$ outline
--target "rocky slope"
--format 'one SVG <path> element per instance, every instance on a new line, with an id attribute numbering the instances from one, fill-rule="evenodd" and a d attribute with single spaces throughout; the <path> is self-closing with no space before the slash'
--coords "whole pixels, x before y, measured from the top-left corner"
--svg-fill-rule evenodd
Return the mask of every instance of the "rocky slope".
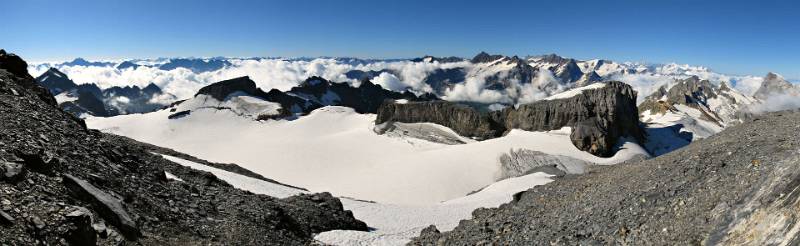
<path id="1" fill-rule="evenodd" d="M 366 224 L 353 218 L 352 213 L 343 210 L 340 201 L 329 194 L 303 195 L 281 199 L 256 194 L 236 189 L 208 173 L 187 168 L 171 162 L 151 152 L 153 148 L 125 138 L 86 129 L 83 121 L 59 109 L 52 95 L 27 73 L 25 61 L 0 49 L 0 175 L 0 242 L 13 245 L 56 244 L 89 245 L 97 244 L 108 245 L 132 242 L 146 245 L 195 244 L 263 244 L 275 245 L 309 244 L 314 233 L 335 229 L 366 230 Z M 181 181 L 167 177 L 172 175 L 179 177 Z"/>
<path id="2" fill-rule="evenodd" d="M 406 123 L 429 122 L 447 126 L 462 135 L 482 139 L 497 137 L 512 129 L 520 129 L 530 131 L 546 131 L 569 127 L 573 128 L 571 137 L 576 147 L 599 156 L 609 156 L 613 154 L 613 148 L 620 137 L 630 137 L 638 141 L 644 141 L 644 135 L 636 115 L 636 93 L 629 85 L 619 82 L 609 82 L 603 86 L 577 92 L 569 97 L 549 99 L 522 105 L 516 108 L 510 107 L 503 110 L 483 113 L 469 107 L 446 101 L 433 102 L 405 103 L 387 102 L 378 109 L 376 124 L 387 122 L 402 122 Z"/>
<path id="3" fill-rule="evenodd" d="M 477 244 L 522 245 L 598 245 L 602 244 L 643 245 L 703 244 L 714 245 L 793 245 L 798 243 L 800 194 L 800 169 L 797 164 L 800 160 L 797 154 L 800 149 L 800 135 L 785 133 L 800 131 L 800 111 L 786 111 L 764 115 L 668 154 L 644 161 L 607 166 L 596 166 L 583 175 L 568 175 L 551 183 L 517 194 L 513 202 L 494 209 L 480 209 L 473 212 L 474 219 L 462 221 L 454 231 L 441 233 L 432 227 L 425 230 L 411 245 L 473 245 Z"/>

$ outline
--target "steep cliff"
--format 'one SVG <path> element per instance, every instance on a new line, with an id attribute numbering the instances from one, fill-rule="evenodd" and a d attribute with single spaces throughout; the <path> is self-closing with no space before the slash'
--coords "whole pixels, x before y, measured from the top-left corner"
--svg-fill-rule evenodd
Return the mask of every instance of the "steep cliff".
<path id="1" fill-rule="evenodd" d="M 636 93 L 629 85 L 619 82 L 609 82 L 604 85 L 589 89 L 565 92 L 571 94 L 523 105 L 516 108 L 510 107 L 500 111 L 482 113 L 472 108 L 454 103 L 445 101 L 400 104 L 389 101 L 385 102 L 382 107 L 378 109 L 377 124 L 389 121 L 409 123 L 422 122 L 431 122 L 449 127 L 461 135 L 482 139 L 497 137 L 511 129 L 520 129 L 530 131 L 542 131 L 555 130 L 564 127 L 574 127 L 571 137 L 574 144 L 580 149 L 599 156 L 608 156 L 613 154 L 613 148 L 620 137 L 630 137 L 638 141 L 643 141 L 645 136 L 639 125 L 636 104 Z"/>

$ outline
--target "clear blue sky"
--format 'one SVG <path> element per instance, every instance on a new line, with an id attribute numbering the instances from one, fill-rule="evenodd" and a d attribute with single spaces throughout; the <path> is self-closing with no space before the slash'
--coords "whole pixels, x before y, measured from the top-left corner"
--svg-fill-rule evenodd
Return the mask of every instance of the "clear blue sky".
<path id="1" fill-rule="evenodd" d="M 102 1 L 36 0 L 2 0 L 3 22 L 0 32 L 0 46 L 33 61 L 71 59 L 75 57 L 100 58 L 134 58 L 180 56 L 348 56 L 368 58 L 404 58 L 430 55 L 470 57 L 482 50 L 509 55 L 555 53 L 580 59 L 605 58 L 622 61 L 675 62 L 709 66 L 718 71 L 727 73 L 762 75 L 772 70 L 793 79 L 800 79 L 800 3 L 793 1 L 696 1 L 689 0 L 661 1 L 464 1 L 407 0 L 399 1 L 339 1 L 335 0 L 249 1 L 106 0 Z"/>

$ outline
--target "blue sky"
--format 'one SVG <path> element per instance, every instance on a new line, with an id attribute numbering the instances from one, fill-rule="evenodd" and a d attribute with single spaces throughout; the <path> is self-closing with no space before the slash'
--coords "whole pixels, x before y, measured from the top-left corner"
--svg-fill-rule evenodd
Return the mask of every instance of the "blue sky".
<path id="1" fill-rule="evenodd" d="M 368 58 L 405 58 L 426 55 L 471 57 L 481 50 L 508 55 L 530 55 L 553 53 L 580 59 L 603 58 L 621 61 L 674 62 L 708 66 L 717 71 L 734 74 L 762 75 L 772 70 L 792 79 L 800 79 L 800 4 L 796 1 L 540 1 L 335 1 L 331 0 L 257 1 L 182 1 L 178 0 L 84 1 L 2 0 L 4 23 L 0 35 L 0 47 L 34 61 L 71 59 L 77 57 L 100 59 L 187 56 L 345 56 Z"/>

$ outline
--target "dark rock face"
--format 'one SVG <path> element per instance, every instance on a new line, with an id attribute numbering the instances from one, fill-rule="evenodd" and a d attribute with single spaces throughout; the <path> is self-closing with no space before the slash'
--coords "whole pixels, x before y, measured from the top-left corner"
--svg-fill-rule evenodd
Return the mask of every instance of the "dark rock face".
<path id="1" fill-rule="evenodd" d="M 619 82 L 608 82 L 604 87 L 585 91 L 571 98 L 542 101 L 521 105 L 517 108 L 510 107 L 500 111 L 481 113 L 472 108 L 449 102 L 432 102 L 399 104 L 387 102 L 379 109 L 376 124 L 391 121 L 408 123 L 423 122 L 430 122 L 447 126 L 463 136 L 474 137 L 481 139 L 497 137 L 511 129 L 520 129 L 530 131 L 541 131 L 556 130 L 566 126 L 573 127 L 572 142 L 582 150 L 601 156 L 610 156 L 619 137 L 630 137 L 640 142 L 644 140 L 644 133 L 639 125 L 636 103 L 636 93 L 629 85 Z"/>
<path id="2" fill-rule="evenodd" d="M 62 92 L 68 91 L 76 88 L 77 86 L 74 82 L 67 77 L 67 75 L 61 72 L 55 68 L 50 68 L 44 73 L 35 79 L 50 91 L 54 96 Z"/>
<path id="3" fill-rule="evenodd" d="M 638 112 L 636 105 L 636 92 L 628 85 L 621 82 L 607 82 L 604 87 L 598 89 L 586 90 L 572 98 L 540 101 L 528 104 L 521 105 L 516 109 L 508 108 L 503 111 L 505 129 L 520 129 L 530 131 L 542 131 L 559 129 L 565 126 L 577 126 L 580 122 L 588 121 L 581 125 L 585 133 L 607 132 L 601 142 L 594 142 L 597 148 L 580 148 L 597 156 L 608 156 L 612 154 L 612 148 L 620 137 L 628 136 L 640 142 L 644 141 L 644 133 L 639 125 Z M 588 136 L 573 134 L 573 140 L 583 139 Z M 592 147 L 577 142 L 573 141 L 576 146 Z M 588 130 L 587 127 L 594 127 L 596 130 Z M 592 118 L 596 118 L 593 125 Z"/>
<path id="4" fill-rule="evenodd" d="M 14 82 L 26 89 L 32 91 L 37 95 L 39 99 L 52 106 L 57 106 L 57 103 L 52 94 L 46 89 L 37 84 L 27 70 L 27 63 L 18 56 L 14 54 L 6 53 L 4 50 L 0 49 L 0 67 L 8 72 L 2 77 L 7 77 L 10 82 Z M 12 89 L 11 94 L 21 94 L 16 89 Z M 18 79 L 13 79 L 10 77 L 15 77 Z"/>
<path id="5" fill-rule="evenodd" d="M 452 231 L 437 233 L 428 229 L 412 241 L 409 245 L 539 245 L 543 244 L 570 245 L 741 245 L 798 244 L 800 239 L 796 230 L 800 213 L 796 206 L 800 205 L 800 169 L 797 151 L 800 146 L 800 134 L 786 134 L 787 129 L 799 129 L 800 111 L 783 111 L 760 116 L 755 120 L 734 126 L 703 141 L 695 142 L 671 153 L 647 160 L 630 162 L 609 166 L 595 166 L 585 175 L 567 175 L 550 183 L 519 193 L 512 202 L 490 209 L 479 209 L 473 212 L 473 218 L 462 222 Z"/>
<path id="6" fill-rule="evenodd" d="M 49 91 L 38 85 L 30 76 L 15 76 L 0 65 L 0 170 L 0 242 L 12 245 L 53 245 L 67 243 L 78 245 L 91 244 L 93 238 L 98 245 L 138 244 L 145 245 L 165 245 L 180 244 L 203 245 L 227 244 L 240 245 L 311 245 L 313 235 L 331 229 L 368 230 L 363 222 L 357 220 L 331 197 L 318 199 L 308 196 L 280 199 L 236 189 L 209 173 L 182 166 L 150 153 L 159 149 L 127 138 L 85 129 L 80 120 L 41 99 L 37 91 L 26 88 L 37 86 L 49 96 Z M 180 177 L 184 181 L 164 180 L 165 171 Z M 85 207 L 88 212 L 73 214 L 76 207 Z M 12 179 L 6 179 L 9 170 L 27 173 L 9 175 Z"/>
<path id="7" fill-rule="evenodd" d="M 445 101 L 417 102 L 410 102 L 403 104 L 387 101 L 378 109 L 377 113 L 376 124 L 381 124 L 387 122 L 401 122 L 406 123 L 429 122 L 449 127 L 462 136 L 472 137 L 480 139 L 487 139 L 496 137 L 501 135 L 506 129 L 491 120 L 487 114 L 483 114 L 468 106 Z"/>
<path id="8" fill-rule="evenodd" d="M 197 92 L 195 96 L 202 94 L 208 95 L 220 101 L 224 101 L 230 94 L 240 91 L 248 94 L 256 96 L 263 97 L 265 93 L 257 87 L 254 81 L 247 76 L 246 76 L 236 78 L 222 81 L 211 84 L 202 88 Z"/>
<path id="9" fill-rule="evenodd" d="M 489 55 L 489 54 L 485 52 L 481 52 L 469 61 L 471 61 L 471 63 L 486 63 L 495 61 L 504 57 L 503 55 Z"/>

